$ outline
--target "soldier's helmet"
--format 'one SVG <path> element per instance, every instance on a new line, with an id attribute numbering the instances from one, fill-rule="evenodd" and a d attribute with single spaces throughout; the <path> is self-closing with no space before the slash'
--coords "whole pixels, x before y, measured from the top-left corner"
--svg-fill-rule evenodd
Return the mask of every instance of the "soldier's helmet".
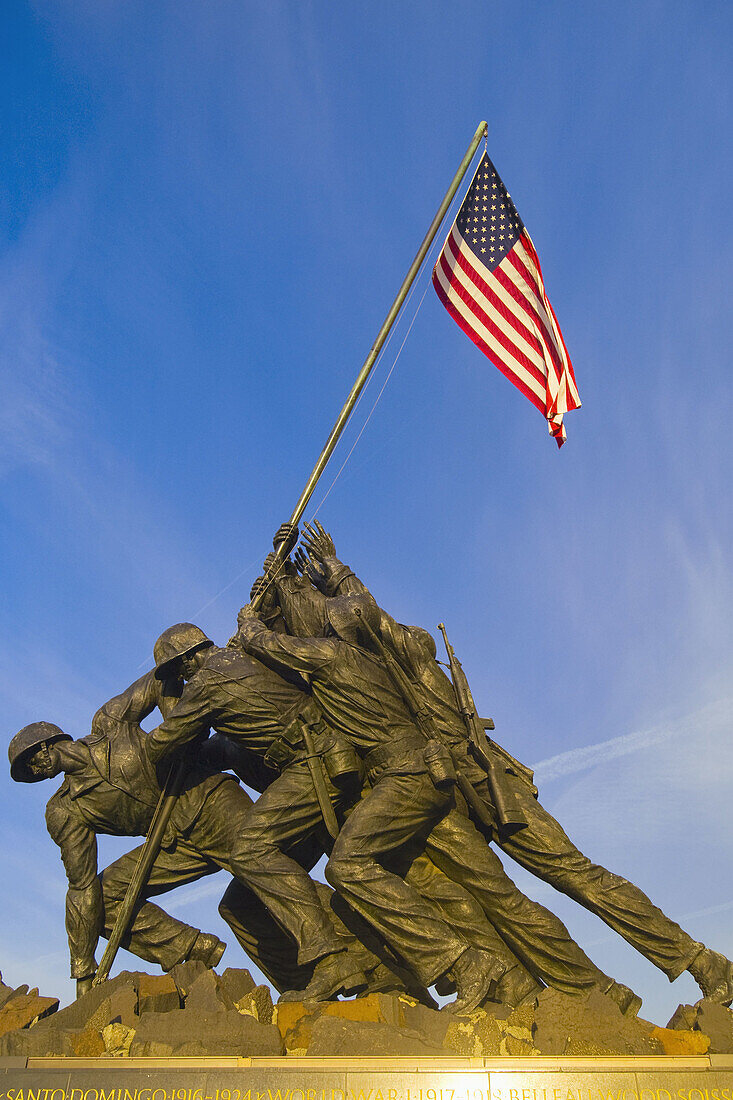
<path id="1" fill-rule="evenodd" d="M 380 617 L 378 607 L 371 596 L 363 594 L 358 595 L 335 597 L 327 601 L 328 621 L 338 636 L 347 642 L 369 645 L 369 630 L 364 629 L 365 622 L 375 635 L 379 629 Z"/>
<path id="2" fill-rule="evenodd" d="M 155 677 L 163 680 L 170 670 L 169 665 L 176 659 L 202 646 L 210 646 L 214 644 L 200 628 L 190 623 L 180 623 L 172 626 L 163 632 L 157 640 L 154 647 Z"/>
<path id="3" fill-rule="evenodd" d="M 28 760 L 42 744 L 73 739 L 54 723 L 40 721 L 32 723 L 23 728 L 12 738 L 8 750 L 11 778 L 16 781 L 29 783 L 41 781 L 44 777 L 33 773 L 28 767 Z"/>

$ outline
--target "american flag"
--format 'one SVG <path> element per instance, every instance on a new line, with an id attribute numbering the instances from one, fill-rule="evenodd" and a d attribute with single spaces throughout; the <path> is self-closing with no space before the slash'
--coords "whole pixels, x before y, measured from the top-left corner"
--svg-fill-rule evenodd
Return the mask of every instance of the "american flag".
<path id="1" fill-rule="evenodd" d="M 453 318 L 492 362 L 547 418 L 550 433 L 561 447 L 566 438 L 562 415 L 580 406 L 573 368 L 556 318 L 545 291 L 539 260 L 529 235 L 503 183 L 489 157 L 485 152 L 433 271 L 433 283 L 439 297 Z"/>

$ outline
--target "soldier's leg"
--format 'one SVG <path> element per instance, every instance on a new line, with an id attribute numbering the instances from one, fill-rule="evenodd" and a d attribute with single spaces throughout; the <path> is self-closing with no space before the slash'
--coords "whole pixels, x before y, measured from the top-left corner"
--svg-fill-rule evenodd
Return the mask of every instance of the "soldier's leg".
<path id="1" fill-rule="evenodd" d="M 510 837 L 498 841 L 503 850 L 521 865 L 595 914 L 673 980 L 688 968 L 700 951 L 702 947 L 651 902 L 641 890 L 623 878 L 592 862 L 578 850 L 555 819 L 539 804 L 527 787 L 517 779 L 512 783 L 529 824 Z"/>
<path id="2" fill-rule="evenodd" d="M 292 765 L 268 787 L 246 814 L 238 814 L 239 801 L 235 784 L 222 784 L 215 793 L 217 800 L 209 799 L 196 829 L 195 838 L 202 831 L 208 831 L 206 851 L 257 895 L 281 927 L 292 936 L 298 946 L 298 964 L 304 965 L 342 950 L 332 925 L 320 902 L 314 883 L 303 867 L 287 854 L 288 850 L 318 827 L 321 816 L 309 771 L 304 763 Z M 338 795 L 336 788 L 332 788 L 334 800 Z"/>
<path id="3" fill-rule="evenodd" d="M 313 964 L 299 965 L 297 959 L 298 949 L 294 939 L 276 923 L 267 908 L 257 895 L 244 884 L 236 879 L 232 879 L 219 904 L 219 913 L 231 929 L 246 954 L 259 968 L 279 992 L 291 989 L 304 989 L 313 975 Z"/>
<path id="4" fill-rule="evenodd" d="M 448 971 L 469 945 L 436 912 L 432 905 L 401 877 L 384 866 L 385 861 L 421 833 L 425 833 L 450 804 L 450 797 L 437 790 L 427 774 L 382 776 L 351 813 L 334 845 L 326 871 L 326 878 L 345 900 L 369 922 L 415 973 L 426 989 Z"/>
<path id="5" fill-rule="evenodd" d="M 532 973 L 559 990 L 571 994 L 595 988 L 606 990 L 615 983 L 598 969 L 573 940 L 560 920 L 542 906 L 523 895 L 505 872 L 499 859 L 465 814 L 457 810 L 453 810 L 435 826 L 427 840 L 426 851 L 434 862 L 451 878 L 458 882 L 476 898 L 507 945 Z"/>
<path id="6" fill-rule="evenodd" d="M 171 848 L 161 850 L 151 871 L 145 892 L 135 911 L 131 927 L 121 945 L 145 961 L 158 963 L 165 971 L 188 958 L 201 931 L 170 915 L 146 898 L 163 893 L 217 871 L 218 866 L 202 857 L 180 838 Z M 104 937 L 108 938 L 114 926 L 119 906 L 123 900 L 142 848 L 140 846 L 112 863 L 100 874 L 104 908 Z"/>
<path id="7" fill-rule="evenodd" d="M 279 992 L 286 990 L 304 990 L 313 976 L 314 964 L 299 965 L 297 961 L 297 946 L 294 940 L 276 924 L 266 907 L 250 889 L 234 878 L 219 903 L 219 913 L 230 927 L 245 952 L 257 965 Z M 426 1000 L 424 989 L 417 990 L 408 975 L 399 974 L 361 941 L 361 937 L 372 943 L 374 932 L 362 921 L 358 936 L 351 928 L 353 914 L 346 913 L 338 904 L 340 900 L 326 884 L 316 882 L 315 886 L 322 904 L 344 949 L 364 972 L 367 979 L 367 991 L 412 991 Z"/>
<path id="8" fill-rule="evenodd" d="M 423 851 L 412 860 L 405 876 L 408 883 L 416 889 L 428 900 L 437 906 L 441 916 L 472 945 L 499 960 L 504 973 L 494 994 L 495 1000 L 515 1006 L 539 992 L 541 988 L 520 960 L 513 953 L 490 922 L 484 910 L 477 900 L 458 883 L 449 878 Z M 438 993 L 450 992 L 450 982 L 438 987 Z"/>

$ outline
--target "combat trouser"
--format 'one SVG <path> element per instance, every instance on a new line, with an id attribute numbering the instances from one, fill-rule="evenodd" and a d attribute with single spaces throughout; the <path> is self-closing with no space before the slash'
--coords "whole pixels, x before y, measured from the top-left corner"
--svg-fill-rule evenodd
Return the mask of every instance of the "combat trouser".
<path id="1" fill-rule="evenodd" d="M 253 803 L 244 790 L 233 780 L 219 784 L 208 797 L 195 823 L 186 834 L 176 833 L 170 843 L 161 849 L 152 868 L 122 946 L 146 961 L 157 963 L 166 971 L 186 958 L 194 944 L 198 930 L 168 914 L 147 899 L 162 894 L 228 867 L 227 849 L 232 834 L 250 811 Z M 139 846 L 110 864 L 101 874 L 104 915 L 103 936 L 108 937 L 114 925 L 118 910 L 138 861 L 143 846 Z"/>
<path id="2" fill-rule="evenodd" d="M 287 930 L 298 945 L 297 964 L 304 965 L 344 949 L 322 905 L 314 882 L 288 851 L 321 827 L 322 817 L 311 776 L 305 761 L 295 761 L 259 797 L 242 828 L 232 840 L 230 862 L 233 874 L 259 897 L 281 927 Z M 331 780 L 325 780 L 332 803 L 338 806 L 343 797 Z"/>
<path id="3" fill-rule="evenodd" d="M 437 789 L 426 771 L 405 774 L 383 774 L 375 778 L 375 786 L 351 814 L 333 848 L 325 876 L 347 901 L 369 921 L 428 985 L 449 968 L 467 944 L 444 921 L 437 920 L 425 901 L 385 864 L 403 846 L 423 837 L 427 855 L 448 877 L 459 883 L 476 899 L 507 946 L 535 976 L 565 992 L 572 993 L 609 985 L 610 981 L 574 943 L 562 922 L 547 910 L 524 896 L 506 874 L 498 858 L 464 813 L 456 809 L 453 794 Z"/>
<path id="4" fill-rule="evenodd" d="M 251 870 L 246 856 L 247 826 L 255 807 L 246 792 L 233 780 L 222 783 L 211 792 L 193 826 L 184 833 L 178 833 L 158 854 L 123 946 L 147 961 L 157 962 L 166 970 L 186 958 L 199 931 L 166 913 L 148 899 L 223 869 L 246 884 Z M 294 910 L 299 908 L 299 922 L 293 929 L 302 937 L 321 935 L 330 951 L 342 949 L 308 874 L 300 865 L 291 860 L 288 864 L 289 877 L 272 884 L 273 891 L 279 886 L 284 888 Z M 253 950 L 253 961 L 259 965 L 258 955 L 263 954 L 263 972 L 278 965 L 278 951 L 274 947 L 271 959 L 266 945 L 271 936 L 275 944 L 278 940 L 277 913 L 258 905 L 240 907 L 243 926 L 249 929 L 249 941 Z M 139 856 L 139 847 L 111 864 L 101 875 L 104 910 L 104 936 L 109 935 Z"/>
<path id="5" fill-rule="evenodd" d="M 519 864 L 596 915 L 673 980 L 686 970 L 701 948 L 681 927 L 669 918 L 637 887 L 623 878 L 590 861 L 571 841 L 558 823 L 533 796 L 527 785 L 514 776 L 506 775 L 505 780 L 516 792 L 517 801 L 525 812 L 527 827 L 506 838 L 495 837 L 501 848 Z"/>

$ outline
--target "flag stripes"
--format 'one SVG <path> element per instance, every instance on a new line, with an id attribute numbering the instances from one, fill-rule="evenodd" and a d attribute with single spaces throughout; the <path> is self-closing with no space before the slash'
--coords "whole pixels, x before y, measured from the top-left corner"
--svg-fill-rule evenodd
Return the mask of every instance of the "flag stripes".
<path id="1" fill-rule="evenodd" d="M 550 432 L 561 446 L 565 438 L 563 414 L 580 406 L 573 368 L 553 310 L 545 291 L 539 260 L 528 232 L 488 157 L 485 153 L 435 266 L 432 278 L 437 294 L 453 318 L 487 357 L 547 418 Z"/>

